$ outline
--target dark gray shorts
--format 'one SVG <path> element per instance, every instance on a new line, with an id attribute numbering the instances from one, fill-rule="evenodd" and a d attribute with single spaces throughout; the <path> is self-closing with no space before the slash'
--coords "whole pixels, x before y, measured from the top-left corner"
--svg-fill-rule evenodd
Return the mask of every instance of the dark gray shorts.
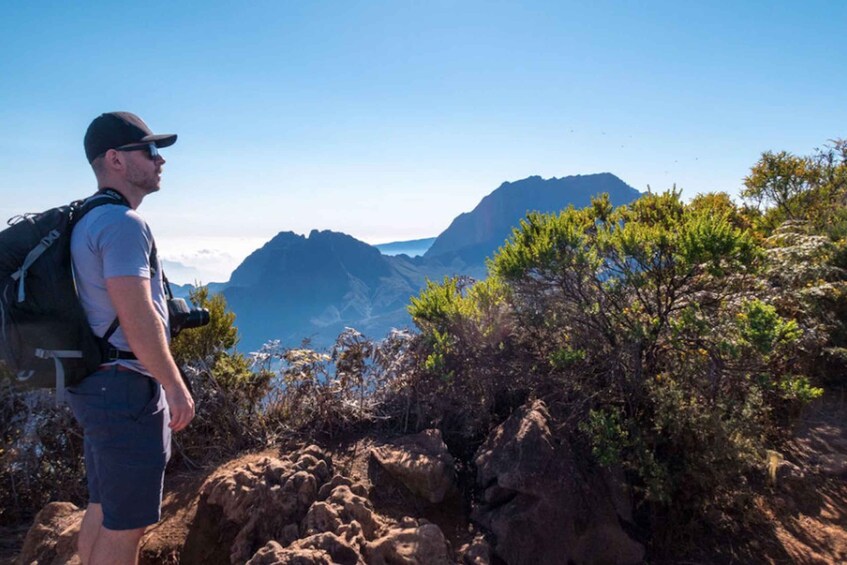
<path id="1" fill-rule="evenodd" d="M 123 530 L 141 528 L 158 522 L 160 515 L 164 470 L 170 455 L 171 431 L 168 425 L 170 418 L 162 387 L 151 378 L 136 372 L 113 367 L 93 373 L 76 386 L 67 390 L 68 401 L 76 418 L 84 429 L 84 449 L 90 503 L 101 503 L 104 515 L 103 526 L 112 530 Z"/>

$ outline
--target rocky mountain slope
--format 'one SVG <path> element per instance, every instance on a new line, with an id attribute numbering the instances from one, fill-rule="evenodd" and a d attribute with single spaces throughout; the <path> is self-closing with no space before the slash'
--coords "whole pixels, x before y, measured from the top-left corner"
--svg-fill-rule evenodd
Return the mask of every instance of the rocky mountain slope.
<path id="1" fill-rule="evenodd" d="M 613 204 L 617 206 L 629 203 L 640 196 L 639 192 L 611 173 L 601 173 L 546 179 L 536 176 L 513 182 L 506 182 L 486 197 L 470 212 L 459 215 L 444 232 L 440 234 L 424 256 L 428 258 L 448 255 L 457 256 L 469 264 L 480 264 L 509 237 L 512 230 L 528 212 L 555 213 L 570 205 L 579 208 L 589 205 L 592 197 L 607 192 Z"/>

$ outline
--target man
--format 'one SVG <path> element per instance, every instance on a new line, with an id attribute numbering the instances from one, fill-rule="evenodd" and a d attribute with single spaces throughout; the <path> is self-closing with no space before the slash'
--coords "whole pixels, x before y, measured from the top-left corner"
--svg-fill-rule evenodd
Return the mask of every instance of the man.
<path id="1" fill-rule="evenodd" d="M 168 311 L 162 275 L 151 231 L 136 210 L 147 195 L 158 191 L 164 158 L 157 151 L 176 142 L 176 134 L 155 135 L 139 117 L 125 111 L 99 115 L 89 126 L 84 141 L 86 155 L 98 182 L 98 193 L 107 193 L 116 203 L 97 206 L 77 223 L 71 238 L 72 261 L 80 299 L 95 335 L 107 336 L 110 352 L 107 361 L 78 385 L 68 389 L 69 404 L 84 430 L 85 459 L 90 497 L 79 535 L 78 551 L 83 564 L 137 564 L 138 546 L 146 527 L 159 521 L 164 470 L 170 455 L 170 434 L 186 427 L 194 416 L 194 404 L 169 351 Z"/>

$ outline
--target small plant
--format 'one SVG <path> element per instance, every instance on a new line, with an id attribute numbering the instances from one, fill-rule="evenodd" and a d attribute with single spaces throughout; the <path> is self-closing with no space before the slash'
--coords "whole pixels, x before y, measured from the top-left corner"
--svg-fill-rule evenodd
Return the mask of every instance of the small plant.
<path id="1" fill-rule="evenodd" d="M 807 377 L 799 375 L 784 375 L 778 382 L 778 387 L 781 392 L 784 399 L 797 402 L 801 404 L 806 404 L 823 396 L 824 392 L 823 388 L 813 386 Z"/>
<path id="2" fill-rule="evenodd" d="M 630 446 L 630 438 L 622 423 L 624 419 L 620 411 L 615 409 L 600 410 L 590 410 L 587 419 L 579 424 L 579 430 L 588 436 L 592 450 L 592 454 L 599 464 L 608 467 L 612 467 L 619 464 L 623 461 L 623 450 Z"/>
<path id="3" fill-rule="evenodd" d="M 553 352 L 550 356 L 550 362 L 553 368 L 560 369 L 566 369 L 571 367 L 580 362 L 585 360 L 587 355 L 585 350 L 581 349 L 574 349 L 568 346 L 563 346 Z"/>
<path id="4" fill-rule="evenodd" d="M 795 320 L 784 320 L 778 315 L 775 307 L 756 299 L 745 303 L 741 311 L 738 315 L 738 323 L 742 339 L 759 353 L 763 355 L 768 355 L 781 345 L 793 342 L 801 337 L 802 331 Z"/>

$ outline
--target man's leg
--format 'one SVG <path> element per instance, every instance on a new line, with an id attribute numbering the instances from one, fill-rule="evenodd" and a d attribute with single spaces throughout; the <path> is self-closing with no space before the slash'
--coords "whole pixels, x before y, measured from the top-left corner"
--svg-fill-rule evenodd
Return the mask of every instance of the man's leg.
<path id="1" fill-rule="evenodd" d="M 82 563 L 87 565 L 90 561 L 91 552 L 100 529 L 104 518 L 99 489 L 99 475 L 95 450 L 90 433 L 97 430 L 96 422 L 100 420 L 97 416 L 96 408 L 101 407 L 104 402 L 102 388 L 95 383 L 102 372 L 97 371 L 77 386 L 67 388 L 67 400 L 76 418 L 83 430 L 83 441 L 86 476 L 89 494 L 89 503 L 86 508 L 77 541 L 77 551 Z"/>
<path id="2" fill-rule="evenodd" d="M 91 554 L 91 559 L 85 565 L 138 565 L 138 546 L 146 528 L 141 528 L 129 530 L 111 530 L 101 527 L 95 541 Z"/>
<path id="3" fill-rule="evenodd" d="M 99 501 L 102 505 L 103 519 L 93 544 L 89 565 L 119 564 L 135 565 L 138 560 L 139 543 L 147 527 L 159 521 L 163 479 L 170 440 L 165 399 L 158 384 L 150 378 L 138 373 L 115 370 L 109 378 L 97 383 L 105 393 L 104 407 L 108 412 L 108 417 L 97 429 L 100 435 L 92 434 L 97 461 Z"/>
<path id="4" fill-rule="evenodd" d="M 89 503 L 85 512 L 78 537 L 77 546 L 78 554 L 83 564 L 88 565 L 91 559 L 91 554 L 95 541 L 102 526 L 103 516 L 102 505 L 94 503 Z"/>

